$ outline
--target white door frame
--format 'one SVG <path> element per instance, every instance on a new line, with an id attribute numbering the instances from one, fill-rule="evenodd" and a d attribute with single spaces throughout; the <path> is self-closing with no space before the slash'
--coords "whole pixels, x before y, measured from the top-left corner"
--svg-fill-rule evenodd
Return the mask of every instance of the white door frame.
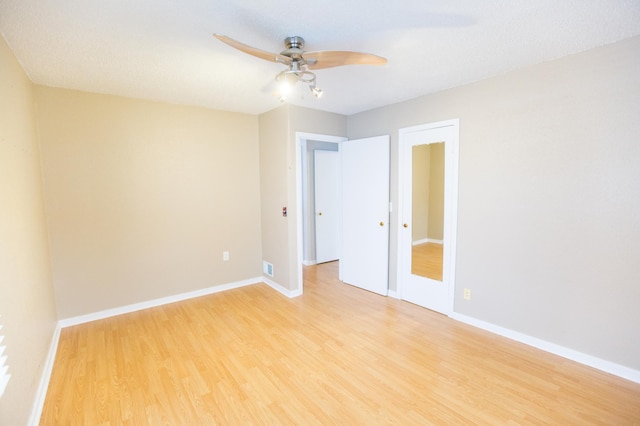
<path id="1" fill-rule="evenodd" d="M 295 135 L 296 140 L 295 144 L 296 186 L 296 215 L 297 221 L 296 225 L 297 241 L 296 261 L 297 272 L 298 290 L 295 294 L 303 294 L 303 226 L 302 187 L 302 175 L 303 167 L 306 167 L 306 153 L 307 141 L 311 140 L 315 141 L 335 143 L 338 144 L 349 139 L 347 137 L 301 132 L 296 132 Z"/>
<path id="2" fill-rule="evenodd" d="M 399 129 L 399 159 L 401 168 L 404 155 L 404 141 L 409 133 L 423 131 L 450 126 L 454 127 L 452 140 L 445 143 L 451 143 L 449 151 L 445 145 L 445 152 L 451 154 L 445 156 L 445 204 L 445 212 L 450 216 L 445 229 L 445 235 L 449 236 L 445 241 L 444 250 L 448 251 L 449 262 L 442 267 L 447 269 L 449 278 L 448 299 L 448 305 L 444 313 L 449 316 L 453 313 L 455 294 L 455 277 L 456 255 L 457 226 L 458 179 L 459 145 L 459 119 L 447 120 Z M 398 192 L 399 198 L 397 230 L 398 234 L 397 266 L 397 297 L 402 299 L 403 277 L 403 257 L 411 254 L 403 250 L 400 237 L 403 231 L 404 188 L 405 182 L 404 174 L 400 172 L 399 177 Z"/>

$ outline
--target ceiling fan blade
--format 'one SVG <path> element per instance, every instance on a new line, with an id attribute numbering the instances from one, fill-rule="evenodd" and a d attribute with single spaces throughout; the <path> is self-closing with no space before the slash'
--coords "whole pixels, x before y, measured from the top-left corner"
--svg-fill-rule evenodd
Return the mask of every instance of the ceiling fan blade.
<path id="1" fill-rule="evenodd" d="M 307 52 L 302 55 L 307 62 L 308 68 L 313 70 L 327 68 L 349 65 L 383 65 L 387 63 L 387 59 L 376 55 L 371 54 L 347 51 L 318 51 L 314 52 Z"/>
<path id="2" fill-rule="evenodd" d="M 217 39 L 234 48 L 251 55 L 265 60 L 275 62 L 282 63 L 287 65 L 291 63 L 291 58 L 283 55 L 269 52 L 250 46 L 223 35 L 217 34 L 213 34 Z"/>

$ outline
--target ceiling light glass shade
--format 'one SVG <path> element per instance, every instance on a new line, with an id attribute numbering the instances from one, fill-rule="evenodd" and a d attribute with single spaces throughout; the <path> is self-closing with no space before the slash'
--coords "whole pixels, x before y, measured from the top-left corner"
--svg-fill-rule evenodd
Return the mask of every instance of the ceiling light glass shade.
<path id="1" fill-rule="evenodd" d="M 292 92 L 296 82 L 291 82 L 287 79 L 283 79 L 283 80 L 279 82 L 278 89 L 277 93 L 281 101 L 284 102 L 286 99 L 291 93 Z"/>
<path id="2" fill-rule="evenodd" d="M 322 90 L 316 86 L 316 78 L 315 74 L 305 69 L 301 69 L 300 64 L 294 61 L 290 65 L 288 69 L 279 73 L 276 77 L 276 81 L 279 83 L 277 95 L 281 102 L 285 102 L 287 98 L 292 92 L 294 87 L 299 83 L 308 85 L 311 91 L 316 98 L 320 98 L 322 95 Z"/>

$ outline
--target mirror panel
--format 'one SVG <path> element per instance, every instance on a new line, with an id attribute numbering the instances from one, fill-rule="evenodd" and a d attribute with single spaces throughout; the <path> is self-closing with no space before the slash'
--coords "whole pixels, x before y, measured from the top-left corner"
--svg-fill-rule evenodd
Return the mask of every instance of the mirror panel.
<path id="1" fill-rule="evenodd" d="M 412 146 L 412 252 L 411 273 L 442 282 L 444 210 L 444 142 Z"/>

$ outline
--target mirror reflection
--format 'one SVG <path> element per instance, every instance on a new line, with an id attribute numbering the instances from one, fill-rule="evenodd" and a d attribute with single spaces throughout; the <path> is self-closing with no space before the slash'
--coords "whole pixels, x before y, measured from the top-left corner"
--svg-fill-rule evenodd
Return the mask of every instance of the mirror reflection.
<path id="1" fill-rule="evenodd" d="M 412 274 L 436 280 L 442 281 L 444 212 L 444 142 L 413 146 L 412 161 Z"/>

